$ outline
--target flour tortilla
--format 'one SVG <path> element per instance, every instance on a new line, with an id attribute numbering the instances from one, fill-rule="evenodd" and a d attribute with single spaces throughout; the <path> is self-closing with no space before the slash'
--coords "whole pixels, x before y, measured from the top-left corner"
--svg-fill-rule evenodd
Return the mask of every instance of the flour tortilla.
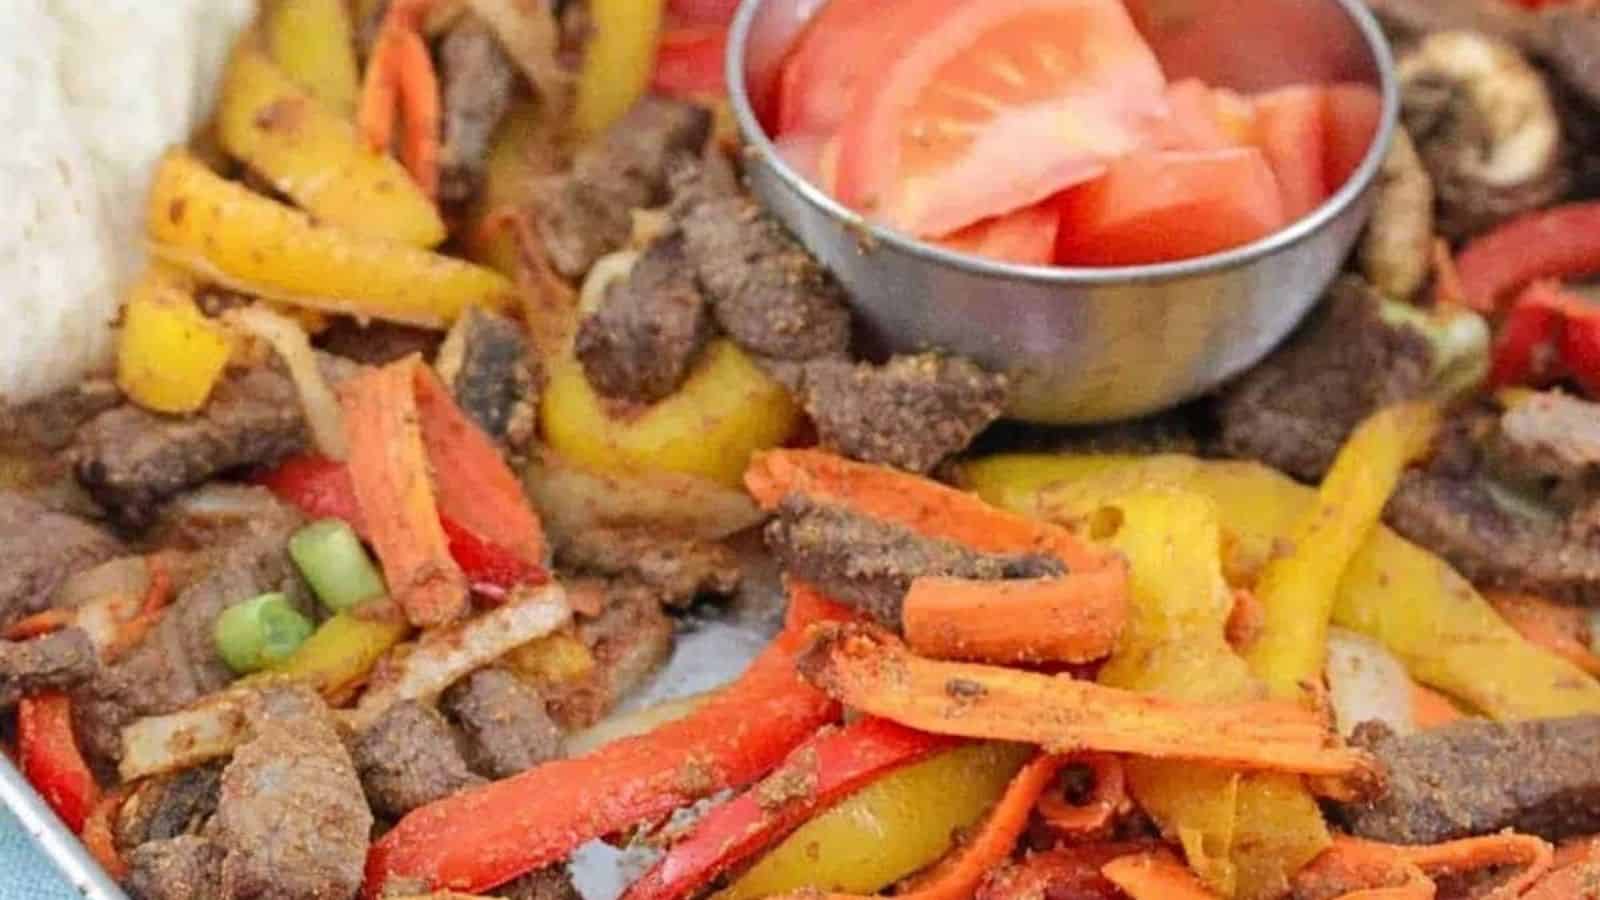
<path id="1" fill-rule="evenodd" d="M 108 368 L 119 292 L 143 265 L 142 202 L 154 164 L 166 147 L 184 141 L 209 114 L 220 69 L 234 38 L 255 13 L 255 0 L 4 0 L 7 19 L 0 35 L 0 194 L 6 201 L 0 216 L 0 401 L 23 402 L 70 385 L 88 373 Z"/>

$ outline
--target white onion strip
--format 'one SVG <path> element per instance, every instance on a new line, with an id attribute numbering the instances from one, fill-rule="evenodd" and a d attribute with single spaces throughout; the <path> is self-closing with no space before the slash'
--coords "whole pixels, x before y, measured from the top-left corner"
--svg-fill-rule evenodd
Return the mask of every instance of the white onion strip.
<path id="1" fill-rule="evenodd" d="M 1379 643 L 1363 635 L 1337 628 L 1329 628 L 1326 672 L 1331 703 L 1340 733 L 1348 737 L 1361 722 L 1378 720 L 1399 735 L 1408 735 L 1417 730 L 1411 690 L 1412 682 L 1402 663 Z"/>
<path id="2" fill-rule="evenodd" d="M 331 459 L 342 461 L 346 458 L 347 450 L 340 409 L 336 396 L 319 369 L 307 335 L 298 325 L 289 319 L 259 306 L 252 305 L 231 311 L 226 319 L 240 329 L 268 343 L 283 359 L 299 395 L 314 443 L 321 454 Z"/>

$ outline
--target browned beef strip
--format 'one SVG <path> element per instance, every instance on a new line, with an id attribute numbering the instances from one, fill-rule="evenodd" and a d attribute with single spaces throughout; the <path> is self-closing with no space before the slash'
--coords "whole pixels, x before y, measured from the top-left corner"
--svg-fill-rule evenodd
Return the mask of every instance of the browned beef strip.
<path id="1" fill-rule="evenodd" d="M 986 372 L 965 359 L 934 354 L 895 357 L 882 366 L 831 359 L 809 362 L 804 369 L 802 398 L 804 407 L 815 424 L 822 444 L 852 458 L 922 473 L 963 448 L 1000 416 L 1007 401 L 1007 378 Z"/>
<path id="2" fill-rule="evenodd" d="M 1600 831 L 1600 715 L 1507 723 L 1471 720 L 1401 738 L 1375 722 L 1359 726 L 1352 741 L 1371 750 L 1387 770 L 1387 792 L 1367 804 L 1342 805 L 1339 810 L 1355 835 L 1394 843 L 1425 844 L 1510 829 L 1554 840 Z"/>
<path id="3" fill-rule="evenodd" d="M 1513 406 L 1500 417 L 1497 430 L 1499 450 L 1510 458 L 1507 464 L 1513 469 L 1569 483 L 1581 483 L 1589 480 L 1600 468 L 1600 405 L 1556 391 L 1539 393 Z"/>
<path id="4" fill-rule="evenodd" d="M 654 589 L 634 579 L 622 578 L 613 580 L 575 579 L 568 583 L 569 590 L 599 589 L 604 596 L 603 610 L 596 618 L 580 617 L 576 633 L 597 660 L 594 668 L 586 677 L 551 688 L 547 696 L 547 711 L 564 730 L 572 731 L 593 725 L 614 709 L 620 700 L 637 688 L 668 659 L 672 651 L 674 632 L 672 620 L 663 612 Z"/>
<path id="5" fill-rule="evenodd" d="M 215 620 L 225 609 L 268 591 L 283 591 L 307 613 L 315 608 L 287 552 L 287 539 L 304 521 L 293 508 L 276 503 L 273 514 L 254 521 L 236 542 L 217 551 L 209 569 L 181 591 L 147 638 L 115 665 L 103 668 L 96 680 L 77 692 L 74 710 L 79 736 L 90 755 L 104 762 L 120 757 L 120 728 L 137 717 L 174 711 L 232 682 L 234 675 L 216 653 L 213 635 Z"/>
<path id="6" fill-rule="evenodd" d="M 671 394 L 686 377 L 694 361 L 713 334 L 711 316 L 685 252 L 682 234 L 672 233 L 657 240 L 645 250 L 625 281 L 612 285 L 597 310 L 585 317 L 577 330 L 575 350 L 590 383 L 602 394 L 637 403 L 653 403 Z"/>
<path id="7" fill-rule="evenodd" d="M 93 419 L 79 433 L 75 449 L 77 477 L 88 491 L 119 523 L 134 529 L 151 523 L 161 501 L 230 469 L 272 462 L 304 448 L 307 434 L 296 393 L 288 377 L 271 368 L 257 367 L 221 380 L 203 411 L 193 416 L 168 416 L 150 412 L 128 402 Z"/>
<path id="8" fill-rule="evenodd" d="M 63 690 L 75 687 L 91 678 L 99 667 L 96 650 L 85 632 L 77 628 L 67 628 L 41 637 L 24 641 L 0 641 L 0 711 L 8 709 L 24 696 L 37 690 Z"/>
<path id="9" fill-rule="evenodd" d="M 980 553 L 946 540 L 921 536 L 904 527 L 875 520 L 834 505 L 814 502 L 796 495 L 784 498 L 766 532 L 767 542 L 786 570 L 893 627 L 900 626 L 901 604 L 912 580 L 919 576 L 946 576 L 990 580 L 1048 577 L 1066 571 L 1059 560 L 1036 554 L 1003 555 Z"/>
<path id="10" fill-rule="evenodd" d="M 439 45 L 438 51 L 443 109 L 440 198 L 445 204 L 458 205 L 472 199 L 481 183 L 493 133 L 511 104 L 517 74 L 512 61 L 504 52 L 493 30 L 472 12 L 463 13 Z"/>
<path id="11" fill-rule="evenodd" d="M 579 154 L 570 172 L 537 180 L 533 188 L 532 214 L 542 243 L 557 271 L 569 278 L 581 277 L 600 256 L 624 246 L 631 233 L 631 209 L 655 207 L 667 200 L 667 164 L 678 155 L 698 153 L 710 133 L 711 116 L 703 107 L 649 95 L 634 105 L 596 144 Z"/>
<path id="12" fill-rule="evenodd" d="M 1556 6 L 1540 14 L 1537 44 L 1531 49 L 1542 57 L 1559 75 L 1564 83 L 1588 103 L 1592 117 L 1594 108 L 1600 107 L 1600 11 L 1575 5 L 1570 7 Z"/>
<path id="13" fill-rule="evenodd" d="M 523 451 L 533 439 L 536 423 L 540 366 L 530 340 L 516 321 L 473 307 L 459 318 L 439 352 L 437 370 L 460 406 L 485 432 L 514 451 Z"/>
<path id="14" fill-rule="evenodd" d="M 658 604 L 684 608 L 703 595 L 727 595 L 738 589 L 742 575 L 738 560 L 730 549 L 723 544 L 678 537 L 642 530 L 591 529 L 566 536 L 557 552 L 557 561 L 568 569 L 638 582 L 652 591 Z"/>
<path id="15" fill-rule="evenodd" d="M 686 160 L 672 173 L 673 213 L 683 233 L 686 251 L 710 300 L 717 323 L 738 345 L 757 355 L 790 361 L 842 355 L 849 344 L 851 323 L 842 288 L 780 225 L 734 184 L 731 189 L 715 166 Z"/>
<path id="16" fill-rule="evenodd" d="M 107 560 L 124 552 L 121 543 L 102 529 L 74 516 L 53 511 L 34 499 L 10 491 L 0 490 L 0 627 L 48 607 L 55 591 L 70 576 Z"/>
<path id="17" fill-rule="evenodd" d="M 1381 317 L 1378 297 L 1358 279 L 1348 278 L 1336 283 L 1315 313 L 1284 346 L 1222 391 L 1218 408 L 1222 447 L 1228 453 L 1258 460 L 1309 482 L 1321 477 L 1350 431 L 1365 417 L 1384 405 L 1414 398 L 1427 388 L 1432 352 L 1426 338 L 1415 330 L 1386 323 Z"/>
<path id="18" fill-rule="evenodd" d="M 555 865 L 529 873 L 495 889 L 495 895 L 506 900 L 581 900 L 565 866 Z"/>
<path id="19" fill-rule="evenodd" d="M 121 392 L 111 380 L 90 378 L 66 389 L 29 403 L 13 406 L 0 401 L 0 446 L 14 446 L 47 451 L 58 451 L 67 447 L 79 427 L 91 418 L 115 406 L 122 398 Z"/>
<path id="20" fill-rule="evenodd" d="M 238 749 L 222 774 L 219 808 L 213 826 L 217 843 L 226 851 L 220 876 L 224 895 L 232 900 L 350 900 L 360 888 L 373 820 L 354 767 L 325 704 L 307 688 L 271 688 L 287 702 L 263 696 L 267 707 L 279 706 L 256 720 L 253 739 Z"/>
<path id="21" fill-rule="evenodd" d="M 315 345 L 324 352 L 361 364 L 381 366 L 413 354 L 419 354 L 429 361 L 437 354 L 442 338 L 438 331 L 377 320 L 364 323 L 351 317 L 338 316 L 333 318 L 328 327 L 315 338 Z"/>
<path id="22" fill-rule="evenodd" d="M 145 779 L 122 806 L 116 818 L 118 844 L 131 847 L 154 841 L 163 841 L 182 836 L 201 834 L 217 808 L 223 763 L 219 761 L 189 768 L 169 776 Z"/>
<path id="23" fill-rule="evenodd" d="M 481 778 L 469 771 L 448 724 L 436 709 L 413 700 L 394 704 L 369 728 L 357 737 L 352 748 L 352 756 L 371 806 L 378 815 L 397 819 L 416 808 L 483 782 Z"/>
<path id="24" fill-rule="evenodd" d="M 134 900 L 232 900 L 222 889 L 221 874 L 225 850 L 211 840 L 197 836 L 188 835 L 141 844 L 126 855 L 130 870 L 125 886 Z"/>
<path id="25" fill-rule="evenodd" d="M 468 738 L 468 759 L 473 770 L 491 779 L 507 778 L 561 755 L 562 732 L 546 711 L 545 698 L 510 672 L 496 668 L 485 668 L 475 672 L 450 687 L 441 698 L 441 706 Z"/>

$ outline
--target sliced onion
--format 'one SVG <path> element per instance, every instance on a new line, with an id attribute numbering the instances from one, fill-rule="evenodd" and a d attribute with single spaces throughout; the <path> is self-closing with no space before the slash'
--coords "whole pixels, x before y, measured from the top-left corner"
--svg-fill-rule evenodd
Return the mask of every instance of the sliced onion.
<path id="1" fill-rule="evenodd" d="M 631 247 L 642 250 L 674 229 L 674 221 L 664 207 L 647 209 L 637 208 L 631 211 L 631 230 L 629 243 Z"/>
<path id="2" fill-rule="evenodd" d="M 546 0 L 468 0 L 469 6 L 495 33 L 503 49 L 544 100 L 556 108 L 564 107 L 573 78 L 559 62 L 560 34 L 551 3 Z"/>
<path id="3" fill-rule="evenodd" d="M 76 574 L 59 588 L 52 601 L 54 608 L 71 610 L 71 624 L 83 630 L 98 653 L 104 658 L 116 644 L 122 626 L 138 614 L 149 586 L 149 567 L 145 557 L 133 556 L 114 559 L 95 567 Z"/>
<path id="4" fill-rule="evenodd" d="M 528 470 L 525 484 L 547 527 L 559 543 L 563 536 L 599 529 L 649 528 L 653 531 L 690 539 L 719 540 L 760 523 L 764 516 L 748 495 L 701 477 L 681 473 L 639 472 L 623 475 L 595 472 L 577 467 L 546 451 Z"/>
<path id="5" fill-rule="evenodd" d="M 459 679 L 529 641 L 545 636 L 568 623 L 572 614 L 561 586 L 554 584 L 517 594 L 508 603 L 465 622 L 427 632 L 399 662 L 362 695 L 355 708 L 342 714 L 352 729 L 358 732 L 370 726 L 393 704 L 413 699 L 431 700 Z"/>
<path id="6" fill-rule="evenodd" d="M 623 250 L 607 254 L 595 262 L 586 275 L 580 290 L 578 309 L 580 317 L 596 311 L 600 306 L 612 284 L 628 277 L 641 254 L 634 250 Z"/>
<path id="7" fill-rule="evenodd" d="M 1417 731 L 1411 691 L 1412 682 L 1402 663 L 1379 643 L 1363 635 L 1333 627 L 1329 632 L 1326 671 L 1331 703 L 1340 733 L 1348 737 L 1361 722 L 1380 721 L 1401 736 Z"/>
<path id="8" fill-rule="evenodd" d="M 250 691 L 234 690 L 213 695 L 188 708 L 175 713 L 141 719 L 124 728 L 122 732 L 123 757 L 119 765 L 119 773 L 123 781 L 181 770 L 206 761 L 228 756 L 249 738 Z"/>
<path id="9" fill-rule="evenodd" d="M 291 320 L 259 306 L 253 305 L 232 311 L 227 316 L 228 321 L 242 330 L 268 343 L 283 359 L 298 393 L 317 450 L 328 458 L 343 461 L 346 457 L 346 446 L 341 413 L 336 397 L 319 369 L 308 338 L 303 330 Z"/>
<path id="10" fill-rule="evenodd" d="M 672 700 L 634 712 L 611 717 L 591 727 L 568 736 L 563 746 L 568 756 L 581 756 L 614 741 L 647 733 L 664 724 L 685 717 L 701 705 L 712 694 L 708 692 Z"/>

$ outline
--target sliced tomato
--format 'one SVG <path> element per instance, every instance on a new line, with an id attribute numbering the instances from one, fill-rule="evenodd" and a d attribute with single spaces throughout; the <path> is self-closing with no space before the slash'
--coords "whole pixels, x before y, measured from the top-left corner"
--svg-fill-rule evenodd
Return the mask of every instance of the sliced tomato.
<path id="1" fill-rule="evenodd" d="M 655 92 L 682 98 L 698 98 L 725 94 L 724 60 L 729 30 L 725 26 L 702 25 L 669 29 L 661 37 L 658 43 L 655 67 L 652 75 L 651 88 Z"/>
<path id="2" fill-rule="evenodd" d="M 834 182 L 833 173 L 837 156 L 837 138 L 817 135 L 799 134 L 784 134 L 774 142 L 779 156 L 808 181 L 831 194 Z"/>
<path id="3" fill-rule="evenodd" d="M 1154 152 L 1133 155 L 1112 163 L 1104 177 L 1064 192 L 1055 260 L 1062 265 L 1098 266 L 1127 265 L 1188 259 L 1242 245 L 1271 233 L 1287 221 L 1275 176 L 1263 153 L 1252 146 L 1207 152 Z"/>
<path id="4" fill-rule="evenodd" d="M 1277 177 L 1282 194 L 1285 211 L 1291 220 L 1300 218 L 1319 206 L 1329 194 L 1325 180 L 1325 155 L 1324 144 L 1326 93 L 1319 87 L 1298 85 L 1282 88 L 1256 96 L 1255 101 L 1257 142 Z"/>
<path id="5" fill-rule="evenodd" d="M 899 229 L 920 237 L 946 235 L 986 218 L 1028 206 L 1102 173 L 1107 160 L 1152 144 L 1166 116 L 1165 81 L 1159 65 L 1119 0 L 904 0 L 894 6 L 894 21 L 914 37 L 904 46 L 878 56 L 881 65 L 859 89 L 841 131 L 838 190 L 841 201 Z"/>
<path id="6" fill-rule="evenodd" d="M 1326 90 L 1325 183 L 1330 194 L 1338 190 L 1360 165 L 1371 147 L 1381 119 L 1382 101 L 1377 91 L 1368 85 L 1348 83 L 1331 84 Z"/>
<path id="7" fill-rule="evenodd" d="M 777 125 L 778 133 L 828 134 L 838 129 L 848 113 L 854 88 L 864 72 L 875 66 L 880 46 L 892 46 L 891 29 L 880 0 L 831 0 L 814 17 L 794 46 L 780 74 Z"/>
<path id="8" fill-rule="evenodd" d="M 1170 117 L 1160 145 L 1162 149 L 1201 151 L 1220 150 L 1249 144 L 1254 134 L 1254 112 L 1251 103 L 1230 90 L 1213 88 L 1196 79 L 1185 79 L 1169 85 L 1167 95 Z"/>
<path id="9" fill-rule="evenodd" d="M 1060 206 L 1055 201 L 1045 202 L 980 222 L 935 242 L 949 249 L 1008 262 L 1031 265 L 1048 265 L 1053 261 L 1060 222 Z"/>
<path id="10" fill-rule="evenodd" d="M 671 21 L 677 25 L 729 25 L 739 5 L 739 0 L 668 0 L 666 8 Z"/>

